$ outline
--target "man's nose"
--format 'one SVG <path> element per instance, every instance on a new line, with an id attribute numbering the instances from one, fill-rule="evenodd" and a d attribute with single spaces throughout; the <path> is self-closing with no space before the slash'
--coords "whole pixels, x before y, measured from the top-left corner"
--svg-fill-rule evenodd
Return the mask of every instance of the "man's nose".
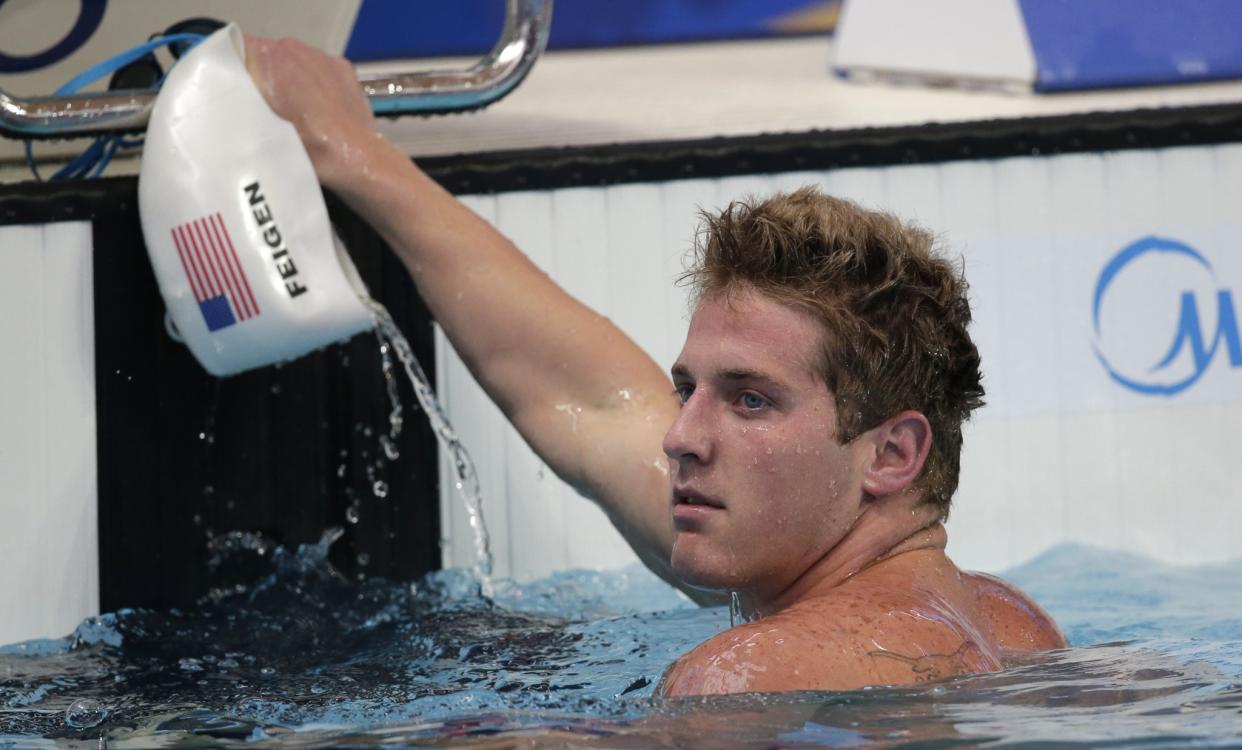
<path id="1" fill-rule="evenodd" d="M 693 462 L 704 463 L 710 460 L 712 445 L 710 423 L 706 399 L 694 392 L 683 404 L 676 418 L 665 435 L 662 445 L 665 455 L 679 463 Z"/>

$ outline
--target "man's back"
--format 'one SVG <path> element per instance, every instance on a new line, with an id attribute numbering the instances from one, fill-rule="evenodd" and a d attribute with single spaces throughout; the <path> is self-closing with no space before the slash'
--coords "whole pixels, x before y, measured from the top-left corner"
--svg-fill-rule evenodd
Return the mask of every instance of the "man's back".
<path id="1" fill-rule="evenodd" d="M 919 549 L 891 557 L 866 568 L 827 593 L 800 602 L 771 616 L 725 631 L 682 657 L 667 672 L 659 690 L 663 696 L 729 692 L 803 690 L 845 690 L 871 685 L 898 685 L 999 670 L 1008 655 L 1066 646 L 1066 642 L 1053 620 L 1017 588 L 993 576 L 962 572 L 938 549 Z"/>

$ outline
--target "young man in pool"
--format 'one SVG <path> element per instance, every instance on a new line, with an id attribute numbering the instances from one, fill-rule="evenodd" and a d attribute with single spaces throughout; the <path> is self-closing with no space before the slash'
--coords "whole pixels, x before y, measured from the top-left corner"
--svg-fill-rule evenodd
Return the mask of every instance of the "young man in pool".
<path id="1" fill-rule="evenodd" d="M 648 566 L 702 602 L 734 590 L 755 619 L 710 639 L 679 659 L 662 679 L 662 695 L 855 688 L 870 684 L 899 684 L 998 669 L 1005 654 L 1066 645 L 1056 625 L 1031 600 L 998 579 L 960 572 L 945 555 L 944 518 L 956 487 L 962 423 L 982 401 L 977 352 L 966 331 L 970 316 L 964 283 L 950 264 L 932 254 L 929 234 L 808 189 L 755 204 L 736 204 L 709 220 L 690 273 L 696 304 L 686 342 L 669 378 L 610 321 L 571 298 L 510 243 L 422 173 L 406 156 L 379 136 L 350 66 L 296 42 L 249 39 L 249 65 L 274 110 L 297 126 L 321 181 L 375 227 L 404 261 L 437 320 L 475 376 L 544 461 L 580 491 L 600 504 Z"/>

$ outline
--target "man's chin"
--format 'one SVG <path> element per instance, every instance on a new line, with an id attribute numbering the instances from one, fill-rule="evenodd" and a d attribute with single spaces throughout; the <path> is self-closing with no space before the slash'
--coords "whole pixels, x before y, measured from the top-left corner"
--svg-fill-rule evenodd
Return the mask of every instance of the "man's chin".
<path id="1" fill-rule="evenodd" d="M 679 555 L 675 546 L 670 562 L 673 571 L 682 582 L 695 589 L 707 592 L 726 592 L 736 589 L 739 582 L 729 575 L 722 565 L 715 565 L 709 560 L 695 556 Z"/>

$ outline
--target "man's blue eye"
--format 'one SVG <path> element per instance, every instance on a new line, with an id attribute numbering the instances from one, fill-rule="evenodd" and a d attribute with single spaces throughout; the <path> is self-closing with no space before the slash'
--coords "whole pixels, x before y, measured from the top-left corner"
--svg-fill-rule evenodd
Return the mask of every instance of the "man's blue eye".
<path id="1" fill-rule="evenodd" d="M 741 397 L 741 403 L 746 409 L 755 410 L 762 408 L 767 405 L 766 400 L 756 394 L 750 393 L 744 393 Z"/>

